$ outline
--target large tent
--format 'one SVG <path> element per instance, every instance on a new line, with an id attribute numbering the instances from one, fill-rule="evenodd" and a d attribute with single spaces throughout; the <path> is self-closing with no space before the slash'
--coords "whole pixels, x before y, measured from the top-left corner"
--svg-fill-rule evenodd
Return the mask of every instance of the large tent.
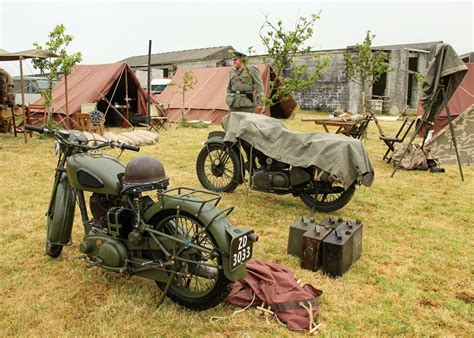
<path id="1" fill-rule="evenodd" d="M 56 84 L 52 91 L 53 101 L 52 109 L 56 121 L 65 120 L 68 116 L 74 121 L 74 114 L 81 112 L 81 104 L 86 103 L 97 103 L 97 109 L 106 114 L 106 124 L 113 125 L 121 125 L 123 121 L 116 111 L 111 105 L 125 106 L 127 96 L 130 105 L 129 114 L 147 115 L 147 100 L 146 93 L 141 87 L 139 82 L 131 68 L 124 62 L 118 63 L 94 65 L 75 65 L 67 79 L 68 88 L 67 97 L 67 112 L 66 109 L 66 94 L 64 78 Z M 37 104 L 43 104 L 43 98 L 34 103 Z"/>
<path id="2" fill-rule="evenodd" d="M 474 103 L 452 121 L 455 132 L 459 152 L 459 156 L 462 164 L 470 166 L 474 165 Z M 448 125 L 446 125 L 427 143 L 427 147 L 429 147 L 434 157 L 443 163 L 456 164 L 456 156 L 451 133 Z"/>
<path id="3" fill-rule="evenodd" d="M 184 105 L 186 113 L 187 120 L 199 120 L 210 121 L 214 124 L 220 123 L 222 119 L 228 112 L 228 107 L 226 103 L 226 94 L 229 78 L 230 67 L 215 67 L 213 68 L 195 68 L 191 69 L 197 81 L 193 89 L 189 90 L 185 93 L 185 100 Z M 181 91 L 179 85 L 183 84 L 183 77 L 187 69 L 178 69 L 172 80 L 173 85 L 169 86 L 158 96 L 157 101 L 168 108 L 167 115 L 170 122 L 177 122 L 181 120 L 181 111 L 183 104 Z M 290 117 L 297 105 L 296 101 L 291 97 L 266 110 L 265 114 L 277 118 L 286 118 Z M 275 76 L 269 64 L 262 64 L 257 66 L 262 77 L 265 89 L 265 95 L 269 97 L 270 91 L 270 80 L 275 81 Z"/>

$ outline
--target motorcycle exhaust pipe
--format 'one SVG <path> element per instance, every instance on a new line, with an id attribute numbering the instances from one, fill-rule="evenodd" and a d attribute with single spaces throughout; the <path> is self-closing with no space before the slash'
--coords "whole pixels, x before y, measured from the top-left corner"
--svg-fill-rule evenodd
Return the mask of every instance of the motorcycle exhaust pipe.
<path id="1" fill-rule="evenodd" d="M 193 273 L 194 273 L 199 276 L 208 279 L 213 279 L 217 278 L 218 274 L 218 269 L 214 267 L 211 267 L 197 264 L 193 269 Z"/>

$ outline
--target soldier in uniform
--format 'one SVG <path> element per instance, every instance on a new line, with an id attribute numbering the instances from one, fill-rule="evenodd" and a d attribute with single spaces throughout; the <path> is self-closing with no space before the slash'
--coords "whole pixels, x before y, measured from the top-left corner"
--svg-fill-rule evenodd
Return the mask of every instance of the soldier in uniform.
<path id="1" fill-rule="evenodd" d="M 236 111 L 254 113 L 254 112 L 261 113 L 263 109 L 264 86 L 258 68 L 252 65 L 247 65 L 244 59 L 245 55 L 239 52 L 235 51 L 233 53 L 233 63 L 234 67 L 230 70 L 229 77 L 229 81 L 226 98 L 226 102 L 229 107 L 229 112 Z"/>
<path id="2" fill-rule="evenodd" d="M 12 76 L 5 70 L 1 68 L 0 69 L 0 105 L 5 105 L 9 107 L 13 107 L 15 104 L 15 95 L 14 84 Z"/>

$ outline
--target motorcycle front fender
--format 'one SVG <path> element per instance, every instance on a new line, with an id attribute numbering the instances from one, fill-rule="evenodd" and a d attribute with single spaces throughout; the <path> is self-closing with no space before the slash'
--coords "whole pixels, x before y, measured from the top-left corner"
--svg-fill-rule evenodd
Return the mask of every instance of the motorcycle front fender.
<path id="1" fill-rule="evenodd" d="M 47 216 L 47 241 L 49 244 L 60 245 L 66 245 L 70 243 L 75 209 L 75 193 L 71 187 L 66 173 L 63 173 L 56 188 L 56 192 L 53 192 L 54 196 L 53 206 Z"/>
<path id="2" fill-rule="evenodd" d="M 246 276 L 246 268 L 244 264 L 234 270 L 231 269 L 229 254 L 231 247 L 232 233 L 240 233 L 246 230 L 232 225 L 225 215 L 211 203 L 206 203 L 203 208 L 200 198 L 193 196 L 187 196 L 189 201 L 181 199 L 164 196 L 161 200 L 150 207 L 146 211 L 144 217 L 147 223 L 153 218 L 159 218 L 161 213 L 167 213 L 171 209 L 175 211 L 179 209 L 181 213 L 186 213 L 197 217 L 203 225 L 208 225 L 208 229 L 215 241 L 218 248 L 222 252 L 223 267 L 224 273 L 227 278 L 232 281 L 236 281 Z"/>

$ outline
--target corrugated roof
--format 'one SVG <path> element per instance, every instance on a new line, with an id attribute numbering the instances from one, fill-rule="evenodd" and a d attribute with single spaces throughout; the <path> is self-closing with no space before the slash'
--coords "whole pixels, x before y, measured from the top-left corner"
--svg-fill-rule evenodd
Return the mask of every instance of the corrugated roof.
<path id="1" fill-rule="evenodd" d="M 151 54 L 151 65 L 166 65 L 183 62 L 194 61 L 206 60 L 211 58 L 214 56 L 222 58 L 228 51 L 230 49 L 234 50 L 233 46 L 221 46 L 217 47 L 213 47 L 178 51 L 170 52 Z M 139 56 L 129 57 L 129 58 L 122 60 L 128 63 L 131 67 L 144 66 L 148 64 L 148 55 L 141 55 Z M 222 56 L 218 55 L 222 53 Z"/>

